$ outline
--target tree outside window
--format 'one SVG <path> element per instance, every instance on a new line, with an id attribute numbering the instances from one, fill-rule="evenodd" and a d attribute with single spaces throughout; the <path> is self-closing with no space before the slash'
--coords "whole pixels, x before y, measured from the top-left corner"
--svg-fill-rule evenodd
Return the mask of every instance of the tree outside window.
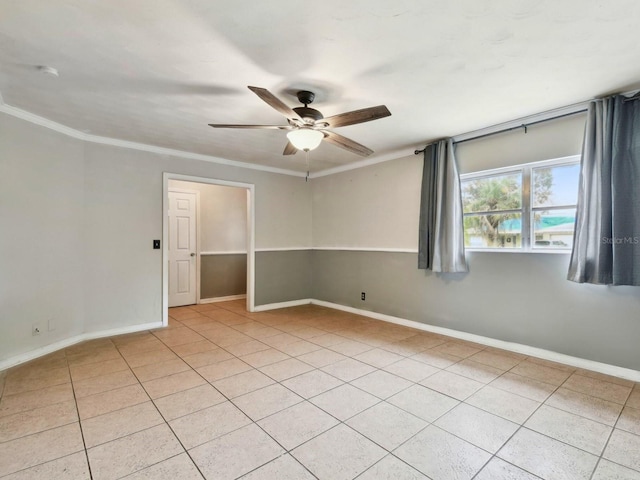
<path id="1" fill-rule="evenodd" d="M 533 163 L 495 173 L 485 172 L 463 176 L 461 181 L 464 216 L 464 227 L 465 247 L 472 249 L 521 249 L 525 250 L 546 249 L 566 249 L 571 248 L 575 221 L 575 208 L 579 170 L 579 165 L 574 161 L 568 164 L 565 159 L 564 164 L 548 162 Z"/>

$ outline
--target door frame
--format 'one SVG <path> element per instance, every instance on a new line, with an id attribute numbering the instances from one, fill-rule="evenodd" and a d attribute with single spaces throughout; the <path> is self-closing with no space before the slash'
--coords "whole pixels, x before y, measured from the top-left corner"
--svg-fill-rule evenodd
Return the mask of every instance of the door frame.
<path id="1" fill-rule="evenodd" d="M 246 190 L 247 194 L 247 282 L 246 308 L 250 312 L 255 312 L 255 185 L 246 183 L 167 172 L 163 172 L 162 213 L 162 318 L 163 327 L 168 325 L 168 218 L 168 202 L 169 180 L 177 180 L 208 184 L 242 188 Z M 198 288 L 197 301 L 200 302 Z M 199 243 L 198 245 L 198 260 L 199 258 Z M 200 282 L 198 277 L 197 281 L 198 287 Z M 198 218 L 198 229 L 200 223 Z"/>
<path id="2" fill-rule="evenodd" d="M 183 188 L 169 187 L 167 193 L 167 199 L 169 192 L 195 194 L 195 217 L 196 231 L 195 235 L 196 239 L 196 280 L 195 284 L 196 290 L 196 304 L 200 304 L 200 290 L 201 286 L 200 281 L 200 270 L 201 266 L 200 264 L 201 260 L 200 255 L 201 235 L 200 218 L 200 191 Z M 168 254 L 168 239 L 166 243 L 167 247 L 167 256 Z M 168 204 L 167 207 L 167 215 L 164 217 L 168 216 Z"/>

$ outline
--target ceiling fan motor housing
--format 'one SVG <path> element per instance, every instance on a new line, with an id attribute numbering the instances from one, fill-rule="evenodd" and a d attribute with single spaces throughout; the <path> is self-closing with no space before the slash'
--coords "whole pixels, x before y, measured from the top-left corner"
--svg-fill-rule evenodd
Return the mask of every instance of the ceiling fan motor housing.
<path id="1" fill-rule="evenodd" d="M 304 107 L 297 107 L 293 109 L 300 117 L 306 121 L 310 121 L 311 124 L 325 117 L 317 110 L 307 106 L 315 100 L 315 95 L 312 91 L 302 90 L 298 91 L 296 95 L 300 103 L 304 104 Z"/>
<path id="2" fill-rule="evenodd" d="M 311 124 L 312 123 L 325 117 L 317 110 L 306 106 L 304 107 L 297 107 L 292 109 L 303 119 L 305 120 L 311 120 Z"/>

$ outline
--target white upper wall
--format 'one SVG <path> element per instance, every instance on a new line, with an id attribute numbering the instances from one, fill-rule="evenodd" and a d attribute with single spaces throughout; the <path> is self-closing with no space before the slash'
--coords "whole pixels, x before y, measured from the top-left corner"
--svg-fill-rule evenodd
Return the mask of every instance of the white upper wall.
<path id="1" fill-rule="evenodd" d="M 525 134 L 524 128 L 461 143 L 456 145 L 456 156 L 460 174 L 533 162 L 558 158 L 579 154 L 581 150 L 586 118 L 586 112 L 529 126 Z"/>
<path id="2" fill-rule="evenodd" d="M 313 245 L 320 248 L 331 247 L 417 249 L 417 245 L 420 187 L 422 167 L 421 160 L 416 156 L 411 156 L 333 175 L 316 178 L 311 181 L 313 189 Z"/>
<path id="3" fill-rule="evenodd" d="M 197 249 L 201 252 L 232 252 L 247 251 L 247 190 L 243 188 L 183 181 L 169 180 L 169 189 L 174 188 L 192 190 L 200 192 L 200 244 Z"/>
<path id="4" fill-rule="evenodd" d="M 83 223 L 84 175 L 83 154 L 84 146 L 82 142 L 49 130 L 37 127 L 5 115 L 0 115 L 0 223 L 2 232 L 0 236 L 0 360 L 14 354 L 32 350 L 80 333 L 84 329 L 83 258 L 84 227 Z M 32 337 L 33 325 L 38 325 L 43 333 Z M 54 329 L 49 332 L 49 320 Z"/>
<path id="5" fill-rule="evenodd" d="M 413 155 L 367 167 L 313 179 L 313 245 L 318 248 L 337 247 L 367 249 L 385 249 L 418 250 L 418 223 L 423 155 Z M 456 145 L 456 155 L 460 173 L 465 173 L 580 154 L 585 120 L 585 113 L 529 126 L 525 135 L 524 130 L 516 130 Z"/>

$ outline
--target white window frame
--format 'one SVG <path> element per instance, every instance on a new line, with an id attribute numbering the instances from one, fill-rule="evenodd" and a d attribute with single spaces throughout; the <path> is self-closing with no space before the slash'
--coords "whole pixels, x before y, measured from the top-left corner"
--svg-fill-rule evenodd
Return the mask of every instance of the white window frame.
<path id="1" fill-rule="evenodd" d="M 534 247 L 532 240 L 533 235 L 532 220 L 536 211 L 576 209 L 576 204 L 539 207 L 532 207 L 531 188 L 532 171 L 537 168 L 546 167 L 553 167 L 580 164 L 580 155 L 565 157 L 510 166 L 468 173 L 460 175 L 461 182 L 508 174 L 520 174 L 522 179 L 522 198 L 521 209 L 502 210 L 494 212 L 473 212 L 471 215 L 497 213 L 521 213 L 522 236 L 520 248 L 487 248 L 465 247 L 465 251 L 471 252 L 514 253 L 538 253 L 571 254 L 571 246 L 564 248 L 554 248 Z"/>

